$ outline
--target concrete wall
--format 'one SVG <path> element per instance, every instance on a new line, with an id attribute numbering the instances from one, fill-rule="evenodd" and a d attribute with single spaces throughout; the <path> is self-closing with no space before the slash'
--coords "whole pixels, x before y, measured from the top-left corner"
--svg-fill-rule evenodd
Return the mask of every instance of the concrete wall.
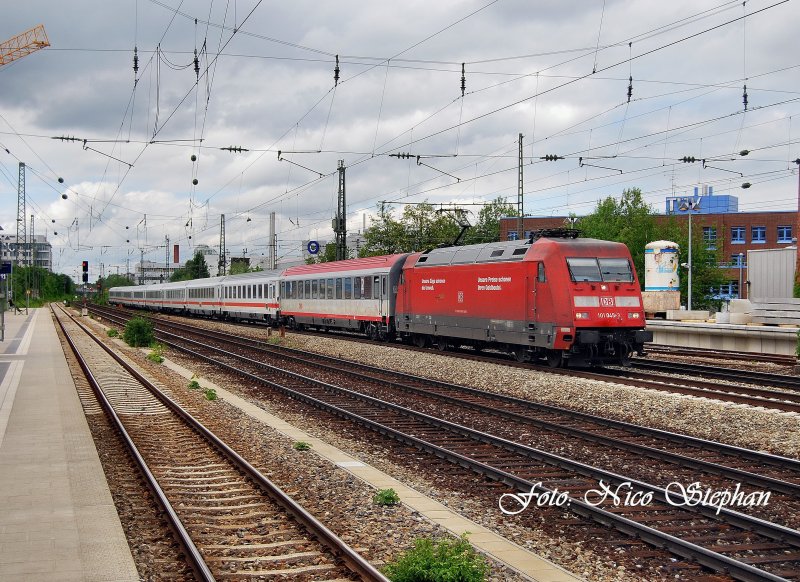
<path id="1" fill-rule="evenodd" d="M 660 344 L 687 347 L 753 352 L 771 354 L 795 355 L 798 327 L 778 327 L 735 325 L 692 323 L 685 323 L 674 321 L 665 321 L 647 320 L 647 329 L 654 334 L 653 343 Z"/>

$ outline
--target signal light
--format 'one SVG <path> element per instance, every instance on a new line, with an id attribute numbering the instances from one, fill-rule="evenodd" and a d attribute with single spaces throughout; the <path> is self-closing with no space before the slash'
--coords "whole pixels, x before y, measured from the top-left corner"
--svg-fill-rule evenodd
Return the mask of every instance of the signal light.
<path id="1" fill-rule="evenodd" d="M 87 284 L 88 280 L 88 262 L 89 261 L 86 260 L 82 261 L 82 282 Z"/>

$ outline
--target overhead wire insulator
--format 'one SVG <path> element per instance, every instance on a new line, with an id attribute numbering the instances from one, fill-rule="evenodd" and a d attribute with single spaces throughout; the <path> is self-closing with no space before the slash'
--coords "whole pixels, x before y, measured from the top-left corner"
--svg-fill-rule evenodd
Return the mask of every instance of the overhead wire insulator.
<path id="1" fill-rule="evenodd" d="M 679 160 L 683 162 L 684 163 L 693 163 L 697 161 L 697 159 L 693 156 L 685 156 Z"/>
<path id="2" fill-rule="evenodd" d="M 743 87 L 743 102 L 744 110 L 747 111 L 748 107 L 748 96 L 747 92 L 746 83 Z"/>
<path id="3" fill-rule="evenodd" d="M 199 60 L 197 50 L 196 48 L 194 51 L 194 68 L 196 75 L 197 80 L 199 81 L 199 70 L 200 72 Z"/>
<path id="4" fill-rule="evenodd" d="M 138 47 L 136 46 L 134 47 L 133 68 L 136 78 L 138 75 L 139 66 L 138 51 Z"/>
<path id="5" fill-rule="evenodd" d="M 335 86 L 338 86 L 339 79 L 340 77 L 339 56 L 337 54 L 335 58 L 336 59 L 336 63 L 334 71 L 334 76 Z"/>
<path id="6" fill-rule="evenodd" d="M 632 96 L 633 89 L 632 82 L 632 76 L 629 76 L 629 84 L 627 92 L 627 101 L 629 104 Z"/>
<path id="7" fill-rule="evenodd" d="M 462 67 L 461 86 L 461 94 L 462 98 L 464 97 L 465 93 L 466 84 L 465 83 L 465 63 L 462 63 Z"/>
<path id="8" fill-rule="evenodd" d="M 552 154 L 548 154 L 539 158 L 546 161 L 555 161 L 565 159 L 563 158 L 565 157 Z"/>

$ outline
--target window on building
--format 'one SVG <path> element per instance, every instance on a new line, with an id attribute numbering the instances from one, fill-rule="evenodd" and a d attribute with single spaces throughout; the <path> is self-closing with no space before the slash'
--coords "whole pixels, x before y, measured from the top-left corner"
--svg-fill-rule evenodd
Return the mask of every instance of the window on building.
<path id="1" fill-rule="evenodd" d="M 761 244 L 766 243 L 766 226 L 753 226 L 751 229 L 751 243 Z"/>
<path id="2" fill-rule="evenodd" d="M 735 268 L 742 267 L 746 266 L 746 255 L 743 253 L 739 253 L 731 255 L 731 266 Z"/>
<path id="3" fill-rule="evenodd" d="M 736 226 L 731 228 L 731 244 L 744 244 L 746 241 L 746 236 L 745 227 L 741 226 Z"/>
<path id="4" fill-rule="evenodd" d="M 712 226 L 703 227 L 703 238 L 706 244 L 706 248 L 709 250 L 715 250 L 716 246 L 717 234 L 716 227 Z"/>
<path id="5" fill-rule="evenodd" d="M 777 243 L 792 243 L 792 226 L 777 226 Z"/>
<path id="6" fill-rule="evenodd" d="M 507 237 L 508 240 L 510 240 L 514 241 L 518 239 L 518 234 L 516 230 L 512 231 L 509 231 Z"/>

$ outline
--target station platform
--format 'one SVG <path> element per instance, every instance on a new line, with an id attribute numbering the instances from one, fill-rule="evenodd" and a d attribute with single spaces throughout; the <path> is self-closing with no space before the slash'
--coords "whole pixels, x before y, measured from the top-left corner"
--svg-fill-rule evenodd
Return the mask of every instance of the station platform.
<path id="1" fill-rule="evenodd" d="M 30 309 L 28 314 L 6 312 L 5 340 L 0 345 L 0 580 L 117 581 L 139 581 L 138 575 L 125 537 L 53 322 L 47 309 Z"/>
<path id="2" fill-rule="evenodd" d="M 798 328 L 793 326 L 741 325 L 699 322 L 652 320 L 648 319 L 646 323 L 647 329 L 653 332 L 653 343 L 681 347 L 692 347 L 722 350 L 730 350 L 769 354 L 794 355 L 797 347 Z"/>

